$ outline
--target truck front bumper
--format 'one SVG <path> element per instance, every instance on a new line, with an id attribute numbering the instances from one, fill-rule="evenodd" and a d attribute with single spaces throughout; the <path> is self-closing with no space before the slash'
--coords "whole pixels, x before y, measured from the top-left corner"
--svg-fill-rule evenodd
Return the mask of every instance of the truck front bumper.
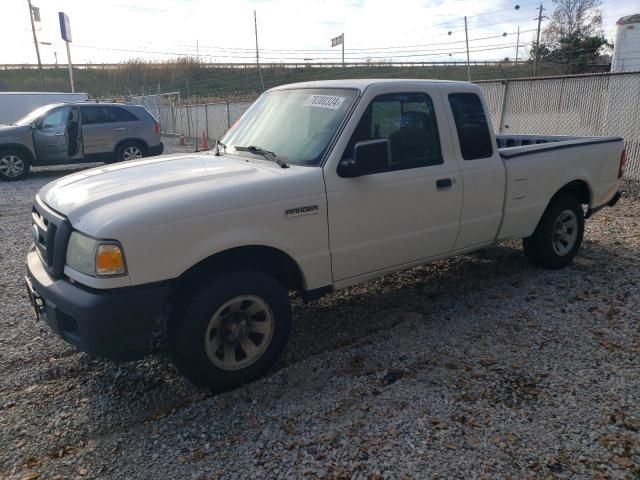
<path id="1" fill-rule="evenodd" d="M 103 291 L 82 286 L 65 278 L 53 278 L 45 269 L 36 251 L 32 248 L 27 257 L 27 275 L 26 280 L 29 297 L 37 317 L 42 317 L 53 331 L 69 343 L 84 351 L 95 355 L 122 360 L 129 360 L 140 358 L 151 350 L 151 336 L 158 317 L 163 311 L 170 289 L 168 284 L 158 284 L 112 289 Z"/>

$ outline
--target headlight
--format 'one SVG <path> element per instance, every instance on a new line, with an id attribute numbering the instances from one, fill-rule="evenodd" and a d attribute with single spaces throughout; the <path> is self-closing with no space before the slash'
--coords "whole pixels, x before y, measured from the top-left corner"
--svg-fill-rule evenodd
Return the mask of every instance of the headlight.
<path id="1" fill-rule="evenodd" d="M 78 232 L 72 232 L 68 244 L 66 258 L 66 264 L 71 268 L 87 275 L 96 276 L 104 276 L 121 275 L 126 273 L 125 263 L 122 248 L 117 242 L 97 240 Z"/>

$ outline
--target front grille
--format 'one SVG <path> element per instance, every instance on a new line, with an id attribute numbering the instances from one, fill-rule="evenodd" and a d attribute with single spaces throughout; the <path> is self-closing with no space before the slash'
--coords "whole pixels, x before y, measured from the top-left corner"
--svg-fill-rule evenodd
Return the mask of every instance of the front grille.
<path id="1" fill-rule="evenodd" d="M 70 225 L 67 219 L 56 212 L 47 207 L 37 195 L 32 210 L 32 236 L 36 250 L 48 272 L 54 276 L 60 276 L 63 272 L 66 254 L 66 249 L 71 229 Z"/>

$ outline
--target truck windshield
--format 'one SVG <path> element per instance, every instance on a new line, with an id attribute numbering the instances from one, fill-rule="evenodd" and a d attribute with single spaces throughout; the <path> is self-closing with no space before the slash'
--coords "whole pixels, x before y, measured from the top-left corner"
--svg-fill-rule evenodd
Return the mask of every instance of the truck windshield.
<path id="1" fill-rule="evenodd" d="M 243 147 L 254 145 L 274 153 L 288 164 L 312 166 L 318 166 L 334 134 L 357 96 L 357 90 L 324 88 L 322 89 L 295 89 L 267 92 L 260 97 L 222 139 L 222 143 L 226 145 L 228 151 L 235 154 L 240 150 L 234 151 L 234 146 Z"/>
<path id="2" fill-rule="evenodd" d="M 59 104 L 54 104 L 52 105 L 46 105 L 38 108 L 16 121 L 14 124 L 20 126 L 26 126 L 36 121 L 46 112 L 55 107 Z"/>

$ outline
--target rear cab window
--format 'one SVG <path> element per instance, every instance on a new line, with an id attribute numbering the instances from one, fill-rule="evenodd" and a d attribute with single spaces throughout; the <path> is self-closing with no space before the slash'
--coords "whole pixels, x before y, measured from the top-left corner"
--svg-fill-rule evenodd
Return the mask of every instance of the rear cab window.
<path id="1" fill-rule="evenodd" d="M 493 145 L 488 124 L 482 102 L 479 96 L 474 93 L 449 93 L 448 99 L 455 123 L 461 152 L 462 156 L 464 160 L 472 160 L 493 157 Z"/>

